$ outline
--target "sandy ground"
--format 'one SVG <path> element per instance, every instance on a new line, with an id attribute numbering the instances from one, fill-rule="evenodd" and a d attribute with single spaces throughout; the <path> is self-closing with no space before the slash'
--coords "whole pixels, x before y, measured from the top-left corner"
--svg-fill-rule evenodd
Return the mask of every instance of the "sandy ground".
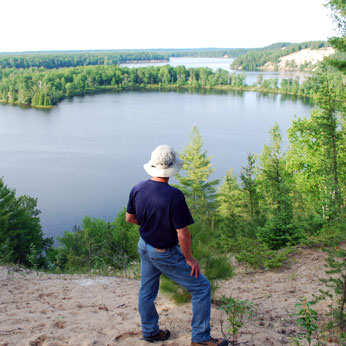
<path id="1" fill-rule="evenodd" d="M 292 69 L 286 65 L 291 61 L 294 60 L 297 66 L 296 69 L 300 70 L 299 69 L 300 65 L 302 65 L 306 62 L 314 65 L 321 61 L 326 57 L 330 55 L 335 53 L 335 50 L 331 47 L 325 47 L 327 48 L 315 49 L 303 49 L 285 56 L 281 57 L 279 62 L 277 65 L 270 62 L 266 63 L 261 69 L 267 71 L 273 71 L 277 69 L 280 71 L 288 71 Z"/>
<path id="2" fill-rule="evenodd" d="M 25 271 L 13 273 L 6 267 L 0 267 L 0 346 L 64 346 L 150 345 L 141 339 L 140 321 L 137 308 L 137 295 L 140 281 L 124 278 L 75 275 L 55 275 Z M 220 283 L 219 295 L 232 296 L 239 299 L 248 299 L 254 303 L 256 316 L 241 329 L 239 341 L 244 345 L 268 346 L 273 345 L 289 345 L 291 337 L 299 331 L 295 323 L 295 305 L 301 296 L 311 297 L 322 287 L 319 279 L 324 273 L 324 253 L 316 250 L 303 250 L 300 254 L 292 259 L 291 267 L 275 271 L 246 273 L 244 269 L 238 268 L 236 276 L 230 280 Z M 157 300 L 157 308 L 160 314 L 160 326 L 171 330 L 173 336 L 167 341 L 155 345 L 178 346 L 190 345 L 191 304 L 176 305 L 167 297 L 159 293 Z M 221 336 L 220 321 L 224 323 L 223 329 L 227 329 L 226 316 L 213 304 L 212 311 L 212 336 Z M 320 304 L 316 308 L 320 315 L 326 310 L 326 303 Z"/>

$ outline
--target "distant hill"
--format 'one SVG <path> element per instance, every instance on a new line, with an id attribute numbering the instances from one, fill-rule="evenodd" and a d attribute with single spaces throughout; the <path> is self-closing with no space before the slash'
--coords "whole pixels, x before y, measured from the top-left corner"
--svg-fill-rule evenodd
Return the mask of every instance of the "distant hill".
<path id="1" fill-rule="evenodd" d="M 266 71 L 278 71 L 307 70 L 313 70 L 316 66 L 317 63 L 321 61 L 326 57 L 335 53 L 335 49 L 331 47 L 323 47 L 325 48 L 315 49 L 308 48 L 280 57 L 278 63 L 267 62 L 263 67 L 259 69 Z"/>
<path id="2" fill-rule="evenodd" d="M 309 70 L 313 69 L 317 61 L 321 60 L 325 55 L 329 55 L 333 52 L 328 43 L 324 41 L 310 41 L 312 42 L 297 43 L 281 42 L 272 44 L 263 48 L 225 48 L 157 49 L 103 50 L 67 51 L 52 51 L 5 53 L 5 52 L 0 53 L 0 68 L 39 68 L 56 69 L 64 67 L 74 67 L 90 65 L 117 65 L 122 63 L 155 61 L 168 62 L 171 57 L 222 57 L 235 58 L 231 68 L 242 70 Z M 289 55 L 302 51 L 306 52 L 299 55 Z"/>
<path id="3" fill-rule="evenodd" d="M 166 62 L 171 57 L 226 57 L 235 58 L 241 55 L 245 54 L 251 50 L 247 48 L 202 48 L 198 49 L 154 49 L 150 50 L 146 49 L 140 50 L 106 50 L 68 51 L 32 52 L 6 53 L 0 53 L 0 68 L 20 68 L 43 67 L 49 69 L 55 69 L 63 67 L 73 67 L 91 65 L 117 65 L 123 63 L 133 62 L 158 61 Z"/>
<path id="4" fill-rule="evenodd" d="M 328 42 L 322 41 L 309 41 L 311 42 L 295 43 L 289 43 L 285 42 L 272 44 L 266 47 L 252 50 L 236 58 L 231 66 L 233 69 L 246 70 L 282 71 L 311 70 L 315 68 L 316 64 L 326 56 L 333 54 L 334 50 L 330 46 Z"/>

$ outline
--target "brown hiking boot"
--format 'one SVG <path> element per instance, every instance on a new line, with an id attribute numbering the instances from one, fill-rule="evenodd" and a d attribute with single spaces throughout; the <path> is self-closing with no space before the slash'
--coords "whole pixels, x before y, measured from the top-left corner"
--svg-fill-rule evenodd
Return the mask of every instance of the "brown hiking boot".
<path id="1" fill-rule="evenodd" d="M 208 341 L 201 342 L 199 343 L 195 342 L 191 342 L 191 346 L 226 346 L 228 345 L 228 341 L 220 338 L 212 338 Z"/>
<path id="2" fill-rule="evenodd" d="M 158 334 L 154 336 L 148 337 L 144 337 L 141 339 L 149 342 L 162 341 L 167 340 L 170 336 L 170 331 L 166 329 L 167 330 L 159 330 Z"/>

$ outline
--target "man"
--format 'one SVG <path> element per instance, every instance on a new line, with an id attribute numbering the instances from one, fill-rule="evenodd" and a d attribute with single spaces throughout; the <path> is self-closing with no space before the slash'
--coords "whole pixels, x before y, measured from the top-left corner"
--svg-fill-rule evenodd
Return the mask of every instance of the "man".
<path id="1" fill-rule="evenodd" d="M 141 259 L 141 283 L 139 293 L 139 311 L 141 319 L 143 339 L 150 342 L 167 340 L 170 336 L 170 330 L 160 330 L 158 323 L 159 317 L 155 307 L 155 301 L 159 288 L 160 275 L 163 274 L 170 278 L 190 292 L 192 296 L 192 308 L 193 312 L 192 325 L 192 340 L 191 345 L 224 346 L 228 344 L 226 340 L 210 338 L 210 316 L 211 298 L 210 283 L 200 272 L 199 262 L 191 255 L 191 236 L 187 227 L 194 222 L 185 201 L 183 193 L 178 189 L 168 185 L 169 177 L 175 175 L 181 168 L 184 162 L 178 156 L 174 149 L 167 145 L 160 145 L 152 152 L 150 161 L 144 165 L 144 170 L 153 178 L 135 185 L 130 193 L 126 216 L 126 221 L 140 226 L 140 239 L 138 245 L 138 249 Z"/>

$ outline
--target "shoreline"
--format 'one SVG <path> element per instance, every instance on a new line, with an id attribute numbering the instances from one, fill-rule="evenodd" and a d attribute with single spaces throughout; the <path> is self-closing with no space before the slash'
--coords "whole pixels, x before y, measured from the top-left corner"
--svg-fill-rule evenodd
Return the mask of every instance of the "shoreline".
<path id="1" fill-rule="evenodd" d="M 152 84 L 150 85 L 132 86 L 130 87 L 106 86 L 99 88 L 90 90 L 86 90 L 85 93 L 81 93 L 62 98 L 61 100 L 54 105 L 46 106 L 34 106 L 30 104 L 23 104 L 15 102 L 5 102 L 4 100 L 0 100 L 0 104 L 15 106 L 25 108 L 31 108 L 35 109 L 48 110 L 56 108 L 63 100 L 71 98 L 80 96 L 93 95 L 109 91 L 117 91 L 119 92 L 129 90 L 144 90 L 142 89 L 151 90 L 172 90 L 170 91 L 179 90 L 208 90 L 239 91 L 244 92 L 248 91 L 253 92 L 258 92 L 264 94 L 277 94 L 307 98 L 311 99 L 313 96 L 299 93 L 298 94 L 286 92 L 282 92 L 280 88 L 276 89 L 262 89 L 259 87 L 252 85 L 248 85 L 240 87 L 235 87 L 227 85 L 205 86 L 201 86 L 195 87 L 191 86 L 170 84 L 168 85 Z"/>

